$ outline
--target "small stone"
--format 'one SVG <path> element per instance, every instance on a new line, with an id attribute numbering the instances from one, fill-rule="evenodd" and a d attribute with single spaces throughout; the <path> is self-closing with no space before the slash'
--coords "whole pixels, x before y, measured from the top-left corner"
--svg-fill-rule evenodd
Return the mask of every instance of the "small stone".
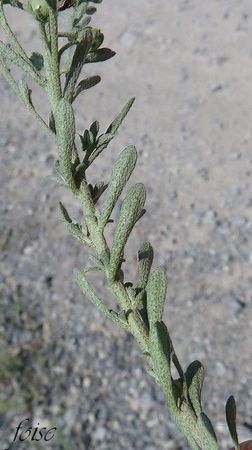
<path id="1" fill-rule="evenodd" d="M 91 378 L 87 377 L 85 377 L 83 381 L 83 387 L 87 389 L 88 388 L 91 386 Z"/>
<path id="2" fill-rule="evenodd" d="M 105 428 L 100 426 L 101 427 L 99 427 L 93 432 L 93 436 L 94 440 L 103 441 L 106 435 L 106 430 Z"/>
<path id="3" fill-rule="evenodd" d="M 225 375 L 226 373 L 226 368 L 223 362 L 219 361 L 217 361 L 215 366 L 216 374 L 221 377 Z"/>

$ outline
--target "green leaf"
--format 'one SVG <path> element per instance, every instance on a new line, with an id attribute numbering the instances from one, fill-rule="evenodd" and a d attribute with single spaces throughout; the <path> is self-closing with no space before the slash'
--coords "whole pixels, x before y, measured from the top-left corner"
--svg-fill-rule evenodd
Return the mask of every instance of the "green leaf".
<path id="1" fill-rule="evenodd" d="M 109 274 L 111 279 L 114 279 L 121 264 L 125 245 L 130 234 L 142 211 L 145 202 L 146 196 L 146 191 L 144 186 L 142 183 L 138 183 L 130 188 L 126 195 L 125 199 L 123 200 L 120 212 L 119 220 L 114 233 L 111 252 L 110 261 Z"/>
<path id="2" fill-rule="evenodd" d="M 165 270 L 163 267 L 157 267 L 151 274 L 146 288 L 147 296 L 147 306 L 148 316 L 150 327 L 156 322 L 162 320 L 164 305 L 166 299 L 167 287 L 167 278 Z"/>
<path id="3" fill-rule="evenodd" d="M 44 60 L 43 56 L 39 53 L 37 52 L 33 52 L 30 58 L 30 60 L 34 66 L 38 71 L 41 71 L 43 69 L 44 65 Z"/>
<path id="4" fill-rule="evenodd" d="M 171 375 L 171 371 L 172 349 L 170 337 L 167 328 L 163 322 L 157 322 L 153 324 L 150 330 L 149 337 L 150 352 L 153 363 L 153 369 L 160 382 L 167 397 L 168 405 L 171 410 L 171 412 L 175 412 L 177 409 L 177 405 L 178 399 L 176 387 Z"/>
<path id="5" fill-rule="evenodd" d="M 107 317 L 120 326 L 126 329 L 128 329 L 128 325 L 126 321 L 126 320 L 121 317 L 115 312 L 107 308 L 107 307 L 100 299 L 95 293 L 90 285 L 87 280 L 85 276 L 79 269 L 75 268 L 74 271 L 74 277 L 75 281 L 79 284 L 80 287 L 83 292 L 92 303 L 96 306 L 98 310 L 104 314 Z"/>
<path id="6" fill-rule="evenodd" d="M 86 130 L 84 131 L 83 140 L 83 150 L 87 151 L 88 153 L 92 152 L 94 143 L 94 137 L 92 133 L 88 130 Z"/>
<path id="7" fill-rule="evenodd" d="M 71 222 L 73 223 L 67 223 L 67 227 L 68 231 L 72 234 L 73 237 L 83 244 L 88 245 L 86 246 L 91 246 L 91 242 L 87 236 L 88 235 L 84 234 L 83 230 L 80 224 Z"/>
<path id="8" fill-rule="evenodd" d="M 92 199 L 94 204 L 96 204 L 103 192 L 107 189 L 108 185 L 103 182 L 98 182 L 100 183 L 97 183 L 93 186 L 89 184 L 89 186 L 91 194 Z"/>
<path id="9" fill-rule="evenodd" d="M 115 134 L 131 107 L 135 99 L 131 98 L 127 103 L 119 114 L 109 126 L 105 134 L 100 135 L 97 143 L 96 147 L 93 152 L 90 156 L 89 161 L 89 166 L 99 155 L 108 145 L 110 141 L 114 138 Z"/>
<path id="10" fill-rule="evenodd" d="M 98 29 L 92 28 L 92 45 L 90 51 L 92 52 L 97 50 L 102 44 L 104 40 L 104 36 L 102 32 Z"/>
<path id="11" fill-rule="evenodd" d="M 61 216 L 62 214 L 63 219 L 67 226 L 68 231 L 73 235 L 73 237 L 83 244 L 90 246 L 91 246 L 91 242 L 87 235 L 87 229 L 84 229 L 81 225 L 76 222 L 72 220 L 63 204 L 59 201 L 59 205 Z"/>
<path id="12" fill-rule="evenodd" d="M 97 75 L 93 76 L 92 76 L 81 81 L 79 83 L 77 86 L 73 95 L 73 101 L 76 99 L 79 94 L 85 90 L 89 89 L 93 87 L 98 84 L 101 80 L 101 77 Z"/>
<path id="13" fill-rule="evenodd" d="M 201 412 L 197 420 L 197 426 L 202 442 L 202 447 L 211 450 L 219 450 L 219 448 L 216 435 L 213 427 L 211 422 L 207 416 L 202 412 Z"/>
<path id="14" fill-rule="evenodd" d="M 58 51 L 58 60 L 60 64 L 62 57 L 62 56 L 64 53 L 65 52 L 71 48 L 77 43 L 73 40 L 73 41 L 68 42 L 61 47 Z M 69 72 L 71 65 L 71 63 L 69 63 L 69 60 L 65 62 L 67 66 L 68 63 L 69 65 L 68 70 Z M 66 70 L 63 72 L 61 66 L 60 71 L 62 73 L 64 73 L 68 71 Z"/>
<path id="15" fill-rule="evenodd" d="M 226 414 L 226 419 L 229 430 L 234 446 L 236 450 L 240 450 L 240 446 L 239 444 L 236 426 L 236 404 L 235 400 L 233 396 L 230 396 L 227 401 L 225 410 Z"/>
<path id="16" fill-rule="evenodd" d="M 137 158 L 137 153 L 135 147 L 129 146 L 122 151 L 117 160 L 113 168 L 111 177 L 110 181 L 108 185 L 107 194 L 104 202 L 99 219 L 99 226 L 100 230 L 103 230 L 107 223 L 110 217 L 112 211 L 115 205 L 133 170 L 136 164 Z"/>
<path id="17" fill-rule="evenodd" d="M 45 3 L 47 3 L 50 9 L 51 8 L 55 13 L 57 10 L 57 0 L 45 0 Z M 40 1 L 42 0 L 38 0 Z"/>
<path id="18" fill-rule="evenodd" d="M 97 120 L 93 122 L 90 127 L 90 130 L 93 135 L 94 139 L 96 139 L 99 131 L 99 123 Z"/>
<path id="19" fill-rule="evenodd" d="M 205 371 L 203 366 L 199 360 L 194 360 L 188 367 L 185 374 L 185 378 L 189 397 L 190 401 L 197 416 L 201 414 L 202 410 L 201 401 L 201 394 L 205 375 Z"/>
<path id="20" fill-rule="evenodd" d="M 135 98 L 131 98 L 126 104 L 118 115 L 110 125 L 106 131 L 106 133 L 110 133 L 114 135 L 120 126 L 126 116 L 127 115 L 135 100 Z"/>
<path id="21" fill-rule="evenodd" d="M 102 62 L 107 60 L 113 57 L 116 53 L 110 49 L 108 48 L 100 48 L 95 51 L 89 52 L 85 58 L 85 63 L 93 63 Z"/>
<path id="22" fill-rule="evenodd" d="M 86 14 L 91 15 L 93 15 L 97 10 L 97 8 L 93 6 L 88 6 L 86 10 Z"/>
<path id="23" fill-rule="evenodd" d="M 60 201 L 59 204 L 60 211 L 65 222 L 70 223 L 72 223 L 72 220 L 69 215 L 66 209 L 62 203 Z"/>
<path id="24" fill-rule="evenodd" d="M 114 135 L 112 134 L 107 133 L 105 134 L 101 134 L 98 139 L 97 145 L 97 149 L 103 148 L 102 149 L 106 148 L 110 141 L 113 139 Z"/>
<path id="25" fill-rule="evenodd" d="M 3 0 L 3 3 L 4 5 L 7 4 L 11 5 L 12 7 L 16 7 L 20 9 L 24 9 L 23 6 L 23 4 L 17 0 Z"/>
<path id="26" fill-rule="evenodd" d="M 85 62 L 86 57 L 89 51 L 90 47 L 92 43 L 92 33 L 88 28 L 85 33 L 81 42 L 77 42 L 76 48 L 73 55 L 71 65 L 68 73 L 66 77 L 66 80 L 64 88 L 64 97 L 72 103 L 75 87 L 82 69 Z"/>
<path id="27" fill-rule="evenodd" d="M 153 248 L 149 242 L 144 242 L 141 246 L 138 253 L 138 278 L 134 288 L 137 290 L 141 290 L 145 289 L 148 281 L 149 275 L 153 260 L 154 255 Z"/>
<path id="28" fill-rule="evenodd" d="M 59 153 L 59 160 L 60 172 L 69 187 L 73 191 L 77 190 L 76 189 L 72 171 L 72 155 L 75 143 L 75 120 L 73 110 L 70 102 L 63 98 L 58 102 L 55 114 L 55 124 L 57 135 L 57 141 Z"/>
<path id="29" fill-rule="evenodd" d="M 77 27 L 79 25 L 80 28 L 84 28 L 82 26 L 82 24 L 79 24 L 80 22 L 83 18 L 86 11 L 86 6 L 88 6 L 82 3 L 84 2 L 79 2 L 79 3 L 75 5 L 73 14 L 72 23 L 72 27 L 73 29 Z M 89 18 L 88 24 L 89 23 L 91 19 Z M 86 20 L 86 17 L 85 18 Z"/>

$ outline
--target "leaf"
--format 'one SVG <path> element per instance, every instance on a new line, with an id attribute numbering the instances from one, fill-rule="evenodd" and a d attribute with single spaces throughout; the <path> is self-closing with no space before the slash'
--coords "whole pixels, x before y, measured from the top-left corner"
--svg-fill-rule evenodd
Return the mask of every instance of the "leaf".
<path id="1" fill-rule="evenodd" d="M 85 162 L 90 166 L 91 164 L 95 159 L 108 145 L 113 138 L 115 136 L 111 134 L 103 134 L 101 135 L 100 135 L 96 143 L 95 147 L 89 157 L 90 158 L 86 158 Z"/>
<path id="2" fill-rule="evenodd" d="M 96 139 L 99 131 L 99 123 L 97 120 L 93 122 L 90 127 L 90 130 L 93 135 L 94 139 Z"/>
<path id="3" fill-rule="evenodd" d="M 60 172 L 69 187 L 73 191 L 77 190 L 76 189 L 72 171 L 72 154 L 75 143 L 75 120 L 73 110 L 70 102 L 63 98 L 58 102 L 55 114 L 55 126 L 57 134 L 57 141 L 59 152 L 59 162 Z"/>
<path id="4" fill-rule="evenodd" d="M 213 450 L 219 450 L 219 448 L 215 432 L 211 423 L 211 422 L 207 416 L 206 416 L 202 411 L 198 417 L 197 424 L 200 436 L 202 436 L 202 445 L 204 445 L 204 449 L 205 448 Z"/>
<path id="5" fill-rule="evenodd" d="M 68 223 L 67 226 L 68 231 L 72 234 L 72 236 L 78 240 L 80 242 L 86 245 L 91 246 L 91 242 L 83 232 L 81 227 L 79 224 L 75 223 Z"/>
<path id="6" fill-rule="evenodd" d="M 93 6 L 88 6 L 86 10 L 86 14 L 91 15 L 93 15 L 97 10 L 97 8 Z"/>
<path id="7" fill-rule="evenodd" d="M 101 80 L 101 77 L 97 75 L 93 76 L 92 76 L 81 81 L 79 83 L 77 86 L 73 95 L 73 101 L 76 99 L 79 94 L 85 90 L 89 89 L 93 87 L 98 84 Z"/>
<path id="8" fill-rule="evenodd" d="M 108 185 L 103 182 L 99 182 L 94 185 L 95 186 L 89 185 L 93 202 L 95 204 L 96 204 L 103 192 L 107 189 Z"/>
<path id="9" fill-rule="evenodd" d="M 59 203 L 60 211 L 63 218 L 66 223 L 68 231 L 80 242 L 86 245 L 91 246 L 91 242 L 88 237 L 87 234 L 87 230 L 84 231 L 81 225 L 77 223 L 72 221 L 71 217 L 69 216 L 68 212 L 64 206 L 60 201 Z"/>
<path id="10" fill-rule="evenodd" d="M 147 284 L 149 275 L 153 260 L 154 255 L 153 248 L 149 242 L 144 242 L 140 248 L 138 254 L 138 279 L 136 284 L 135 287 L 136 290 L 141 290 L 145 289 Z"/>
<path id="11" fill-rule="evenodd" d="M 58 54 L 58 60 L 60 64 L 62 57 L 62 56 L 64 53 L 65 52 L 76 44 L 76 43 L 73 39 L 73 41 L 68 42 L 65 44 L 60 48 L 59 47 Z M 62 70 L 62 65 L 60 69 L 61 73 L 63 73 Z M 70 70 L 71 64 L 70 64 L 68 68 L 68 70 Z M 68 65 L 68 60 L 67 63 Z"/>
<path id="12" fill-rule="evenodd" d="M 71 65 L 68 73 L 66 77 L 66 80 L 64 88 L 64 97 L 72 103 L 72 99 L 74 92 L 75 86 L 80 74 L 90 47 L 92 43 L 92 33 L 88 28 L 85 33 L 81 42 L 77 42 L 76 48 L 73 55 Z"/>
<path id="13" fill-rule="evenodd" d="M 83 17 L 82 19 L 79 23 L 79 27 L 82 29 L 86 27 L 91 21 L 91 17 L 85 16 L 87 17 Z"/>
<path id="14" fill-rule="evenodd" d="M 188 367 L 185 374 L 185 378 L 188 391 L 189 398 L 195 412 L 198 417 L 202 411 L 201 400 L 201 394 L 205 375 L 205 371 L 203 366 L 199 360 L 194 360 Z"/>
<path id="15" fill-rule="evenodd" d="M 37 52 L 33 52 L 30 58 L 30 60 L 34 66 L 38 71 L 41 71 L 43 69 L 44 65 L 44 60 L 43 56 L 39 53 Z"/>
<path id="16" fill-rule="evenodd" d="M 104 34 L 100 31 L 102 30 L 98 29 L 92 28 L 92 45 L 90 51 L 91 52 L 93 52 L 97 50 L 102 44 L 104 40 Z"/>
<path id="17" fill-rule="evenodd" d="M 235 400 L 233 396 L 230 396 L 227 401 L 225 410 L 226 414 L 226 419 L 229 430 L 235 449 L 236 450 L 240 450 L 240 446 L 239 444 L 236 426 L 236 404 Z"/>
<path id="18" fill-rule="evenodd" d="M 85 130 L 84 133 L 82 142 L 83 146 L 83 150 L 88 152 L 88 153 L 92 152 L 94 143 L 94 139 L 93 135 L 89 130 Z"/>
<path id="19" fill-rule="evenodd" d="M 17 0 L 3 0 L 3 4 L 8 4 L 12 6 L 12 7 L 16 7 L 20 9 L 24 9 L 23 6 L 23 4 Z"/>
<path id="20" fill-rule="evenodd" d="M 97 149 L 99 149 L 101 146 L 103 150 L 113 138 L 114 136 L 113 134 L 105 133 L 107 134 L 103 134 L 99 136 L 97 145 Z"/>
<path id="21" fill-rule="evenodd" d="M 80 21 L 81 21 L 85 13 L 86 9 L 86 4 L 83 4 L 83 2 L 79 2 L 79 3 L 75 5 L 74 11 L 73 15 L 72 26 L 73 29 L 77 27 Z M 80 25 L 79 24 L 80 28 L 82 28 L 82 25 Z M 89 23 L 91 19 L 90 18 Z M 67 0 L 63 0 L 65 1 Z"/>
<path id="22" fill-rule="evenodd" d="M 123 253 L 127 240 L 134 226 L 140 215 L 145 202 L 146 197 L 146 193 L 144 185 L 142 183 L 138 183 L 131 187 L 127 193 L 125 199 L 123 200 L 120 212 L 119 220 L 114 233 L 112 244 L 110 260 L 109 273 L 111 279 L 115 278 L 122 261 Z"/>
<path id="23" fill-rule="evenodd" d="M 170 337 L 167 328 L 163 322 L 157 322 L 153 324 L 150 330 L 149 337 L 150 352 L 153 364 L 153 369 L 158 378 L 158 379 L 162 386 L 167 397 L 169 409 L 173 412 L 177 409 L 177 405 L 178 399 L 177 392 L 175 384 L 172 379 L 171 372 L 171 367 L 172 349 Z"/>
<path id="24" fill-rule="evenodd" d="M 60 211 L 64 220 L 68 223 L 72 223 L 72 220 L 69 215 L 66 209 L 62 203 L 60 201 L 59 203 Z"/>
<path id="25" fill-rule="evenodd" d="M 93 63 L 102 62 L 107 60 L 113 57 L 116 53 L 110 49 L 108 48 L 100 48 L 95 51 L 90 52 L 86 55 L 85 59 L 85 63 Z"/>
<path id="26" fill-rule="evenodd" d="M 80 287 L 83 292 L 87 297 L 97 308 L 97 309 L 114 322 L 126 329 L 128 329 L 128 326 L 126 321 L 115 312 L 107 308 L 107 307 L 100 299 L 95 293 L 84 275 L 79 269 L 75 268 L 74 271 L 74 277 L 75 281 L 79 284 Z"/>
<path id="27" fill-rule="evenodd" d="M 107 193 L 101 212 L 99 219 L 99 226 L 100 230 L 103 230 L 107 223 L 110 217 L 112 211 L 118 199 L 130 176 L 133 171 L 136 164 L 137 158 L 137 153 L 135 147 L 129 146 L 122 151 L 119 156 L 113 168 L 111 177 L 108 186 Z"/>
<path id="28" fill-rule="evenodd" d="M 110 125 L 106 131 L 106 133 L 110 133 L 114 135 L 120 126 L 126 116 L 127 115 L 135 100 L 135 98 L 131 98 L 126 104 L 118 115 Z"/>
<path id="29" fill-rule="evenodd" d="M 147 307 L 149 323 L 151 328 L 154 323 L 162 320 L 164 305 L 166 299 L 167 287 L 167 278 L 165 270 L 163 267 L 157 267 L 151 274 L 146 288 L 147 296 Z"/>
<path id="30" fill-rule="evenodd" d="M 131 98 L 126 104 L 122 110 L 119 114 L 109 126 L 105 134 L 100 135 L 95 149 L 89 159 L 89 166 L 99 155 L 108 145 L 110 141 L 114 138 L 115 134 L 131 107 L 135 99 Z"/>

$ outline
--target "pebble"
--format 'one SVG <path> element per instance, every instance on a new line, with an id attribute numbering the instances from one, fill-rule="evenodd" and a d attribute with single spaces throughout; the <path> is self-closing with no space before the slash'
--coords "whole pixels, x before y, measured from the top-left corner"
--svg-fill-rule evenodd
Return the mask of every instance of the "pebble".
<path id="1" fill-rule="evenodd" d="M 96 428 L 92 436 L 95 441 L 103 441 L 105 437 L 107 432 L 105 428 L 100 426 L 97 428 Z"/>

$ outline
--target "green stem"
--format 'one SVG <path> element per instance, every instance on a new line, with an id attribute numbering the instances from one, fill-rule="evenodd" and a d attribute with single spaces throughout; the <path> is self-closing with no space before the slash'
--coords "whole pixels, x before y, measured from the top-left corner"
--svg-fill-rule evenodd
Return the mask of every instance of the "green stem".
<path id="1" fill-rule="evenodd" d="M 58 57 L 58 51 L 57 18 L 56 13 L 50 10 L 49 13 L 49 40 L 48 38 L 45 24 L 40 23 L 40 33 L 43 44 L 44 50 L 44 61 L 45 69 L 48 81 L 47 84 L 47 92 L 50 104 L 53 113 L 54 115 L 58 103 L 62 96 L 60 76 L 59 70 Z"/>
<path id="2" fill-rule="evenodd" d="M 109 250 L 105 238 L 99 229 L 95 212 L 95 207 L 93 203 L 89 187 L 86 180 L 83 180 L 79 190 L 78 197 L 82 206 L 84 217 L 85 222 L 89 232 L 91 240 L 93 241 L 95 248 L 99 256 L 103 261 L 104 264 L 108 264 L 109 260 Z"/>
<path id="3" fill-rule="evenodd" d="M 51 55 L 51 65 L 52 69 L 51 76 L 51 81 L 52 87 L 51 85 L 53 99 L 55 108 L 62 95 L 59 67 L 58 58 L 58 28 L 57 13 L 50 9 L 49 12 L 49 23 L 50 33 Z"/>

